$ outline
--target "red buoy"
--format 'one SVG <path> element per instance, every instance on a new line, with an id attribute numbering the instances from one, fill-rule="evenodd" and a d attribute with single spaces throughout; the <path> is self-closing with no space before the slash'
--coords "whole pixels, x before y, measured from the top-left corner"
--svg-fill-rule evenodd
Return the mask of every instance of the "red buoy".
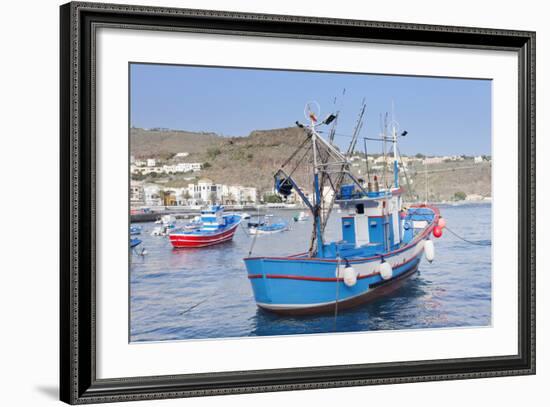
<path id="1" fill-rule="evenodd" d="M 433 228 L 433 233 L 434 237 L 439 238 L 442 236 L 442 227 L 438 225 Z"/>

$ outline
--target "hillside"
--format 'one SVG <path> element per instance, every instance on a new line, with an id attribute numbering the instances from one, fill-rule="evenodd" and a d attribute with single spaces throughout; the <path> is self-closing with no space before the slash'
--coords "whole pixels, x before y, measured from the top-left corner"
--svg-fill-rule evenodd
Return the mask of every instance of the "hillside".
<path id="1" fill-rule="evenodd" d="M 179 152 L 199 153 L 214 145 L 220 143 L 223 138 L 213 133 L 202 133 L 182 131 L 153 131 L 136 128 L 132 128 L 130 134 L 130 142 L 131 154 L 138 159 L 150 158 L 167 159 Z"/>
<path id="2" fill-rule="evenodd" d="M 191 154 L 184 161 L 207 163 L 200 174 L 201 177 L 208 178 L 217 183 L 232 184 L 240 184 L 246 186 L 254 186 L 261 191 L 271 189 L 273 185 L 273 173 L 292 153 L 295 149 L 304 139 L 304 131 L 296 127 L 271 130 L 263 130 L 253 131 L 248 137 L 222 137 L 209 133 L 194 133 L 181 131 L 159 132 L 153 132 L 140 129 L 131 129 L 131 153 L 137 158 L 153 157 L 166 159 L 178 152 L 188 152 Z M 176 175 L 169 181 L 170 186 L 185 186 L 190 182 Z M 300 178 L 305 176 L 304 169 L 295 174 Z"/>
<path id="3" fill-rule="evenodd" d="M 413 196 L 421 201 L 425 199 L 426 193 L 426 181 L 428 186 L 428 200 L 436 202 L 453 200 L 455 193 L 462 192 L 466 195 L 478 195 L 484 197 L 491 197 L 491 162 L 486 162 L 474 164 L 472 159 L 462 161 L 437 164 L 428 166 L 428 176 L 423 165 L 408 168 L 408 174 L 411 193 L 407 196 L 410 200 Z M 401 180 L 402 185 L 407 188 L 406 179 Z"/>
<path id="4" fill-rule="evenodd" d="M 136 129 L 131 129 L 131 154 L 138 158 L 156 158 L 163 162 L 169 163 L 175 161 L 202 162 L 205 168 L 199 173 L 174 174 L 162 179 L 156 178 L 148 181 L 161 182 L 169 187 L 183 187 L 194 181 L 188 179 L 193 176 L 210 179 L 216 183 L 256 187 L 261 194 L 273 188 L 273 174 L 304 140 L 303 130 L 295 127 L 281 129 L 252 131 L 247 137 L 222 137 L 212 133 L 196 133 L 184 131 L 151 131 Z M 474 163 L 472 158 L 461 161 L 428 165 L 429 200 L 436 201 L 453 200 L 456 193 L 473 194 L 484 197 L 491 196 L 491 162 Z M 409 166 L 408 173 L 411 193 L 406 195 L 408 200 L 413 198 L 425 200 L 426 180 L 425 168 L 421 163 L 416 166 Z M 285 169 L 290 171 L 299 160 L 302 164 L 292 176 L 301 184 L 306 186 L 311 183 L 307 164 L 310 157 L 297 156 Z M 352 169 L 358 177 L 365 177 L 365 168 L 353 166 Z M 190 156 L 176 160 L 172 158 L 177 152 L 188 152 Z M 400 181 L 403 187 L 408 188 L 404 176 Z"/>

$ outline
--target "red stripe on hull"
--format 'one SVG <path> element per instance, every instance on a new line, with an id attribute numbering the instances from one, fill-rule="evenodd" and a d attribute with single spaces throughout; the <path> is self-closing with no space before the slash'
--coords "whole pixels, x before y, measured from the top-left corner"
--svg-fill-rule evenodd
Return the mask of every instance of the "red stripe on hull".
<path id="1" fill-rule="evenodd" d="M 416 272 L 418 268 L 418 264 L 406 272 L 396 278 L 388 280 L 386 284 L 382 285 L 356 297 L 347 300 L 337 301 L 338 310 L 345 310 L 382 297 L 401 287 L 405 280 Z M 281 315 L 288 315 L 292 316 L 309 315 L 328 313 L 334 313 L 336 303 L 331 303 L 323 305 L 303 308 L 296 308 L 280 309 L 264 307 L 258 304 L 258 307 L 270 312 Z"/>
<path id="2" fill-rule="evenodd" d="M 264 278 L 271 279 L 285 279 L 309 281 L 324 282 L 330 282 L 343 281 L 343 278 L 319 277 L 310 276 L 288 275 L 266 274 Z M 419 257 L 416 255 L 411 258 L 401 263 L 394 266 L 395 267 L 401 267 L 414 261 Z M 357 276 L 357 279 L 362 279 L 380 274 L 379 272 L 375 272 L 371 273 Z M 247 277 L 250 279 L 258 278 L 262 278 L 264 276 L 261 274 L 252 274 Z"/>
<path id="3" fill-rule="evenodd" d="M 197 235 L 175 234 L 169 235 L 170 241 L 174 248 L 193 248 L 210 246 L 226 242 L 232 240 L 235 233 L 238 225 L 235 226 L 221 233 L 203 236 Z"/>

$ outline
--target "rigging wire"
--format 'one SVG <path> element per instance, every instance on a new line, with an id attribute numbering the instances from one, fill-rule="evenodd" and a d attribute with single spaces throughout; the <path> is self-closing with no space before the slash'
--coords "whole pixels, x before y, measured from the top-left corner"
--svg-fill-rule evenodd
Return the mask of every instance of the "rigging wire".
<path id="1" fill-rule="evenodd" d="M 298 153 L 310 139 L 311 135 L 306 132 L 305 131 L 306 137 L 299 146 L 281 166 L 280 168 L 284 168 Z"/>
<path id="2" fill-rule="evenodd" d="M 401 153 L 399 149 L 399 147 L 397 147 L 397 152 L 398 150 L 399 157 L 405 178 L 407 186 L 407 194 L 409 199 L 412 200 L 412 190 L 408 175 L 408 173 L 403 161 Z"/>

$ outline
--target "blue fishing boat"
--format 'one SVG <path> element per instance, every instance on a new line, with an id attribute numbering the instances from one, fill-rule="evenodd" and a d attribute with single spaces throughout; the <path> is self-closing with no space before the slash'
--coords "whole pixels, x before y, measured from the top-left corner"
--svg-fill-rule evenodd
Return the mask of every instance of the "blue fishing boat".
<path id="1" fill-rule="evenodd" d="M 424 204 L 415 205 L 405 208 L 402 197 L 403 191 L 399 184 L 397 130 L 395 124 L 390 135 L 386 131 L 375 140 L 393 144 L 393 177 L 387 176 L 380 180 L 377 176 L 371 176 L 367 166 L 368 181 L 358 179 L 351 173 L 351 163 L 349 159 L 355 148 L 365 109 L 363 105 L 347 154 L 342 152 L 332 144 L 334 131 L 327 141 L 319 134 L 318 127 L 332 123 L 337 116 L 332 114 L 318 124 L 316 114 L 307 109 L 306 116 L 310 122 L 308 126 L 297 123 L 304 131 L 305 142 L 300 148 L 309 148 L 313 155 L 312 196 L 311 201 L 291 175 L 294 171 L 286 172 L 288 161 L 275 173 L 275 190 L 284 197 L 289 196 L 294 189 L 311 212 L 313 220 L 313 232 L 307 252 L 279 257 L 250 256 L 244 259 L 256 303 L 260 308 L 277 313 L 296 315 L 339 311 L 384 295 L 393 290 L 417 270 L 423 255 L 430 263 L 434 258 L 434 247 L 431 236 L 441 237 L 440 212 L 435 206 Z M 341 240 L 326 242 L 323 234 L 334 205 L 349 213 L 340 217 Z M 326 196 L 332 196 L 327 202 Z"/>
<path id="2" fill-rule="evenodd" d="M 249 234 L 270 234 L 282 232 L 288 229 L 288 223 L 282 220 L 279 220 L 275 222 L 271 221 L 272 215 L 266 215 L 263 220 L 259 220 L 256 222 L 248 222 Z"/>
<path id="3" fill-rule="evenodd" d="M 130 227 L 130 235 L 137 235 L 141 234 L 142 228 L 140 226 L 136 226 L 132 225 Z"/>
<path id="4" fill-rule="evenodd" d="M 130 248 L 132 249 L 136 247 L 143 242 L 141 240 L 136 238 L 132 238 L 131 240 L 130 238 Z"/>

